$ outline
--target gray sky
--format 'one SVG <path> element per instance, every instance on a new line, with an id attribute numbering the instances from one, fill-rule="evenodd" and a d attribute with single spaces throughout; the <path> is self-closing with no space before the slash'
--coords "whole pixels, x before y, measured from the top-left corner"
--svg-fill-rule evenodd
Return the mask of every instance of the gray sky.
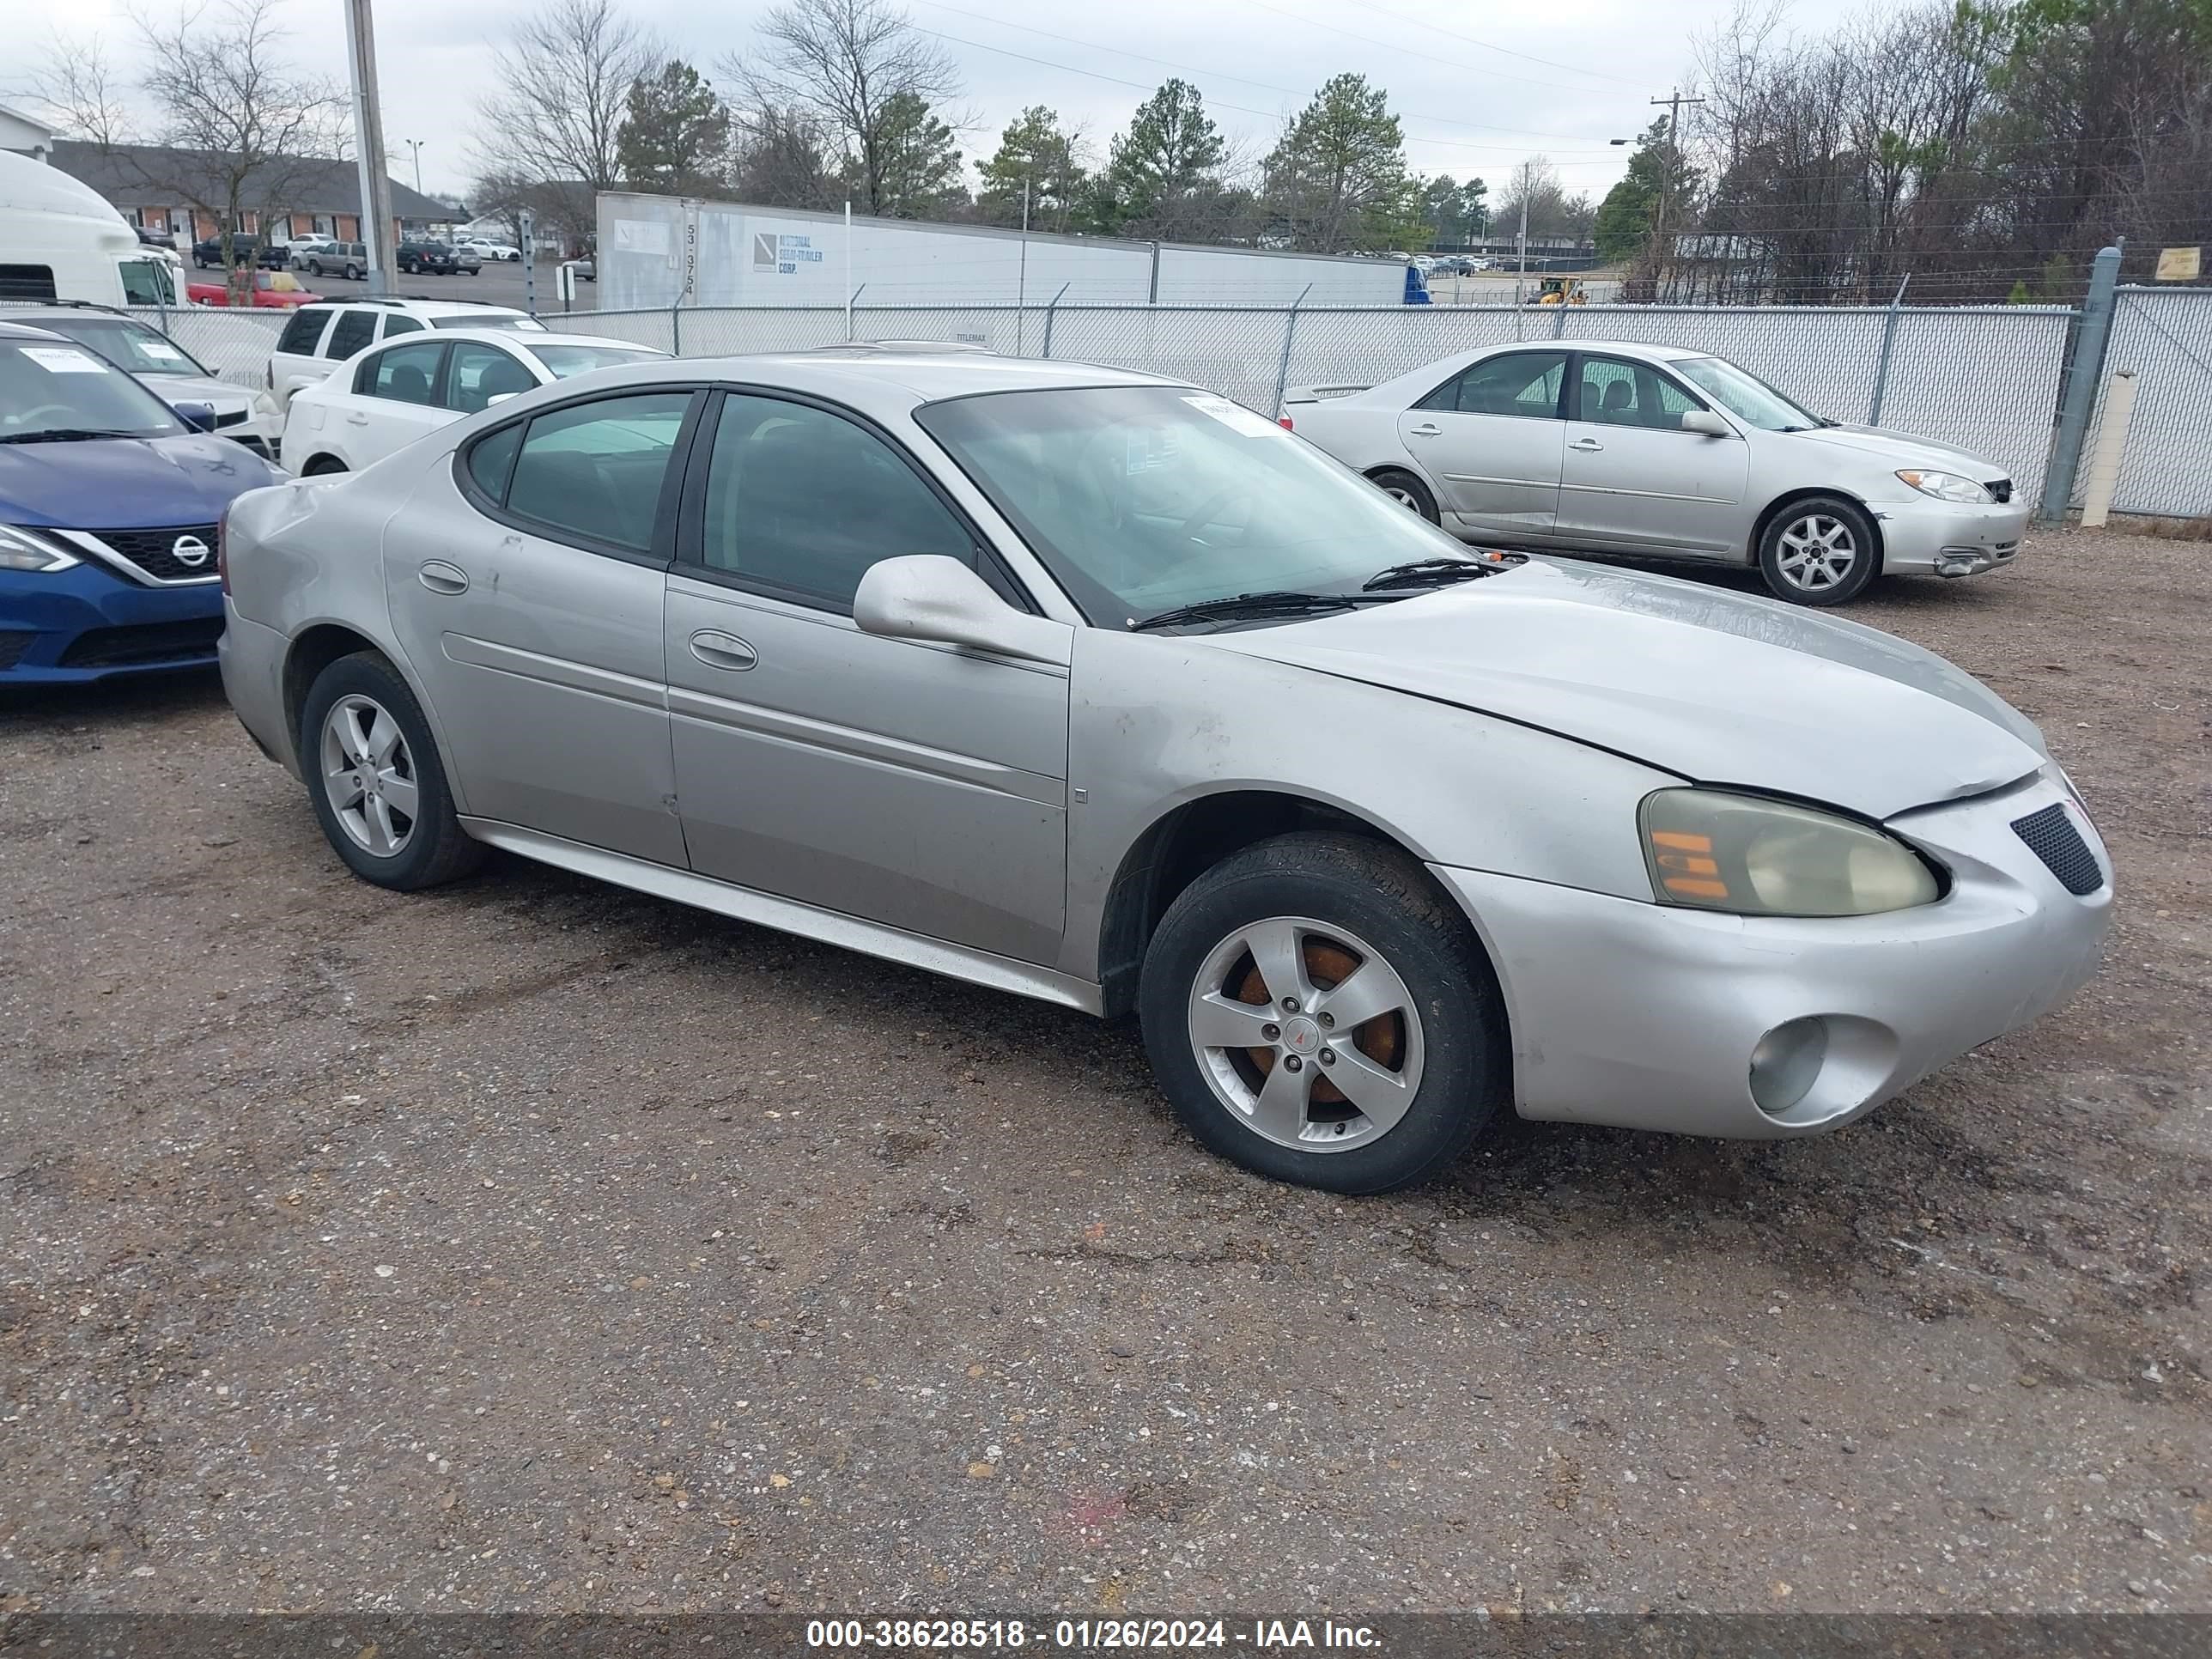
<path id="1" fill-rule="evenodd" d="M 1332 74 L 1353 70 L 1386 88 L 1405 126 L 1408 161 L 1420 172 L 1484 176 L 1497 196 L 1514 167 L 1532 152 L 1549 155 L 1569 188 L 1600 195 L 1620 175 L 1626 153 L 1605 141 L 1637 133 L 1653 116 L 1646 100 L 1691 70 L 1691 40 L 1727 17 L 1734 0 L 1579 0 L 1565 7 L 1484 0 L 907 0 L 914 22 L 936 33 L 964 75 L 975 127 L 963 143 L 969 160 L 989 155 L 1006 121 L 1027 104 L 1044 102 L 1084 131 L 1097 157 L 1139 99 L 1170 74 L 1195 82 L 1221 127 L 1251 157 L 1265 153 L 1285 115 Z M 374 0 L 387 144 L 395 176 L 411 182 L 414 165 L 404 139 L 422 139 L 422 181 L 431 191 L 465 191 L 475 100 L 492 76 L 493 42 L 533 0 Z M 128 45 L 128 0 L 0 0 L 0 62 L 9 96 L 25 91 L 26 70 L 58 29 Z M 770 0 L 738 0 L 709 9 L 693 0 L 629 0 L 629 11 L 703 70 L 723 52 L 744 49 Z M 287 0 L 292 49 L 301 64 L 343 77 L 345 69 L 341 0 Z M 1797 0 L 1789 15 L 1796 29 L 1814 33 L 1858 6 L 1853 0 Z"/>

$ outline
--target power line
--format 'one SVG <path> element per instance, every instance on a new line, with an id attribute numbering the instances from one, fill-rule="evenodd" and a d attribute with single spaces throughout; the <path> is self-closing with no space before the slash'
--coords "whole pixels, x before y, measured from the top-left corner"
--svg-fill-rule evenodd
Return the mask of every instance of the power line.
<path id="1" fill-rule="evenodd" d="M 1366 8 L 1402 22 L 1449 38 L 1526 61 L 1631 85 L 1638 84 L 1632 79 L 1576 65 L 1570 65 L 1520 52 L 1413 18 L 1369 0 L 1359 0 Z M 1531 82 L 1528 84 L 1552 84 Z"/>
<path id="2" fill-rule="evenodd" d="M 1496 75 L 1495 70 L 1441 58 L 1431 53 L 1286 11 L 1263 0 L 1244 0 L 1247 3 L 1280 17 L 1364 44 L 1417 57 L 1425 63 L 1462 69 L 1478 75 Z M 1596 95 L 1595 89 L 1518 77 L 1516 85 L 1540 86 L 1588 96 Z"/>

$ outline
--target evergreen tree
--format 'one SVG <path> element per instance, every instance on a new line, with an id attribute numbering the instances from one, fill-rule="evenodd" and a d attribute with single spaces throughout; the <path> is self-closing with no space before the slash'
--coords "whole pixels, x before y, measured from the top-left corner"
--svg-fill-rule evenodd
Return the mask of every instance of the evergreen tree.
<path id="1" fill-rule="evenodd" d="M 1228 152 L 1215 125 L 1206 115 L 1198 88 L 1173 77 L 1136 109 L 1128 129 L 1112 141 L 1104 187 L 1096 204 L 1102 228 L 1133 235 L 1194 239 L 1218 228 L 1224 188 L 1219 174 Z"/>
<path id="2" fill-rule="evenodd" d="M 1265 202 L 1274 221 L 1284 227 L 1296 247 L 1340 252 L 1354 247 L 1404 246 L 1425 240 L 1424 203 L 1406 170 L 1400 121 L 1387 109 L 1387 94 L 1359 75 L 1346 73 L 1330 79 L 1290 125 L 1265 163 Z"/>
<path id="3" fill-rule="evenodd" d="M 634 188 L 678 193 L 698 191 L 719 178 L 727 160 L 730 145 L 730 114 L 708 83 L 690 64 L 673 58 L 632 82 L 617 137 L 617 159 L 623 181 Z"/>
<path id="4" fill-rule="evenodd" d="M 1011 227 L 1022 224 L 1024 184 L 1029 191 L 1029 222 L 1033 228 L 1060 232 L 1069 229 L 1083 198 L 1087 179 L 1075 156 L 1074 137 L 1060 127 L 1056 112 L 1040 105 L 1025 109 L 1004 131 L 999 149 L 988 161 L 977 163 L 983 184 L 977 200 L 978 215 L 987 222 Z"/>
<path id="5" fill-rule="evenodd" d="M 939 219 L 956 213 L 968 206 L 956 133 L 917 93 L 898 93 L 884 100 L 872 140 L 875 211 L 887 217 Z M 848 184 L 856 190 L 864 181 L 857 155 L 848 163 Z"/>

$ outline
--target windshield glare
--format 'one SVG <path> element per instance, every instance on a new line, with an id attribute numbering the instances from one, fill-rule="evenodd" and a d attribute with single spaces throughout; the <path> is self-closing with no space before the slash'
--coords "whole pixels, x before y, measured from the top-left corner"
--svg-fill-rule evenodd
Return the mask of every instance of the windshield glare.
<path id="1" fill-rule="evenodd" d="M 173 342 L 148 326 L 123 319 L 82 316 L 41 321 L 36 325 L 73 339 L 118 367 L 137 375 L 205 376 L 208 372 Z"/>
<path id="2" fill-rule="evenodd" d="M 531 351 L 556 379 L 565 379 L 599 368 L 634 363 L 663 355 L 649 349 L 568 344 L 532 345 Z"/>
<path id="3" fill-rule="evenodd" d="M 72 342 L 57 338 L 50 342 L 0 341 L 0 441 L 20 440 L 45 433 L 76 430 L 145 437 L 174 436 L 187 430 L 163 403 L 127 375 Z"/>
<path id="4" fill-rule="evenodd" d="M 920 407 L 915 416 L 1015 526 L 1094 622 L 1122 623 L 1201 601 L 1273 589 L 1352 594 L 1384 566 L 1465 552 L 1454 539 L 1261 416 L 1219 397 L 1175 386 L 1131 386 L 1007 392 L 955 399 Z"/>
<path id="5" fill-rule="evenodd" d="M 1773 387 L 1735 365 L 1717 357 L 1676 359 L 1668 366 L 1740 419 L 1769 431 L 1808 430 L 1820 425 L 1818 419 Z"/>

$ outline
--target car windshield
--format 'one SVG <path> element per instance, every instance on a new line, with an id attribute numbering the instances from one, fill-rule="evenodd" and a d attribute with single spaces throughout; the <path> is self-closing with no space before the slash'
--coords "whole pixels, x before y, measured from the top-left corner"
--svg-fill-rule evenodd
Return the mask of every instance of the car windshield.
<path id="1" fill-rule="evenodd" d="M 186 429 L 165 404 L 129 376 L 73 343 L 58 337 L 49 342 L 0 340 L 0 443 L 19 443 L 81 434 L 94 436 L 166 437 L 181 434 Z"/>
<path id="2" fill-rule="evenodd" d="M 494 313 L 489 315 L 476 314 L 459 314 L 430 319 L 434 326 L 441 328 L 479 328 L 544 331 L 544 325 L 533 317 L 520 313 L 504 314 Z"/>
<path id="3" fill-rule="evenodd" d="M 1382 568 L 1464 552 L 1455 541 L 1265 417 L 1220 397 L 1170 386 L 1012 391 L 949 400 L 918 408 L 915 416 L 1016 526 L 1094 622 L 1139 620 L 1188 605 L 1270 590 L 1353 595 Z"/>
<path id="4" fill-rule="evenodd" d="M 556 379 L 566 379 L 599 368 L 633 363 L 664 355 L 648 348 L 572 344 L 546 344 L 532 346 L 531 351 Z"/>
<path id="5" fill-rule="evenodd" d="M 1668 366 L 1736 416 L 1754 426 L 1770 431 L 1808 430 L 1821 425 L 1820 419 L 1762 380 L 1731 362 L 1715 357 L 1674 359 Z"/>
<path id="6" fill-rule="evenodd" d="M 68 337 L 124 369 L 138 375 L 206 377 L 209 372 L 175 343 L 154 329 L 127 319 L 92 315 L 77 315 L 62 319 L 42 319 L 35 325 Z"/>

